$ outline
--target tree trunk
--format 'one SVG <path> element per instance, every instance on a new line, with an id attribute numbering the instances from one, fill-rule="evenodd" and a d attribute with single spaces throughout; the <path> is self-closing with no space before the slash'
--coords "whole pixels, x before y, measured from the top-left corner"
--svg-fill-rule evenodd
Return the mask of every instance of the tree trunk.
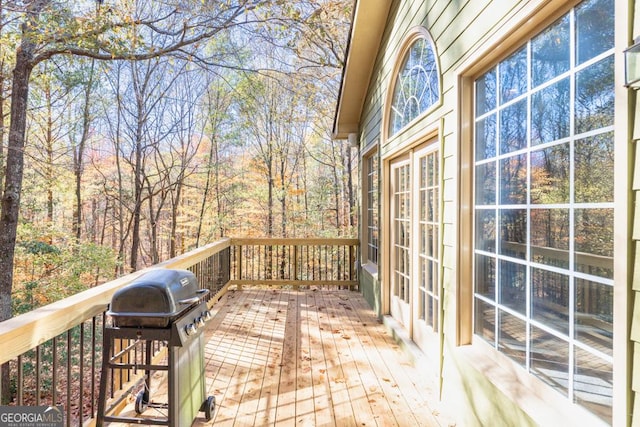
<path id="1" fill-rule="evenodd" d="M 94 75 L 95 60 L 91 60 L 91 64 L 89 77 L 85 90 L 82 129 L 82 134 L 77 146 L 74 149 L 74 157 L 75 191 L 76 205 L 74 215 L 74 223 L 76 243 L 80 245 L 82 234 L 82 223 L 83 219 L 82 214 L 82 185 L 83 163 L 85 146 L 89 136 L 89 128 L 91 123 L 90 102 L 92 92 Z"/>
<path id="2" fill-rule="evenodd" d="M 350 231 L 355 225 L 356 220 L 355 219 L 356 214 L 355 203 L 355 198 L 353 184 L 352 148 L 349 144 L 345 144 L 346 169 L 348 206 L 349 223 Z"/>
<path id="3" fill-rule="evenodd" d="M 140 246 L 140 238 L 141 216 L 143 193 L 143 176 L 144 172 L 143 167 L 143 149 L 144 137 L 143 133 L 144 123 L 144 115 L 145 107 L 143 97 L 139 86 L 138 77 L 135 69 L 132 71 L 134 90 L 136 96 L 137 120 L 135 131 L 133 172 L 134 174 L 134 205 L 133 212 L 130 260 L 130 266 L 132 271 L 138 270 L 138 258 Z"/>
<path id="4" fill-rule="evenodd" d="M 3 58 L 0 62 L 0 188 L 3 188 L 4 180 L 4 170 L 5 154 L 4 150 L 5 130 L 5 118 L 4 105 L 6 97 L 5 96 L 5 62 Z M 0 0 L 0 38 L 4 32 L 4 1 Z M 1 405 L 4 402 L 0 402 Z"/>
<path id="5" fill-rule="evenodd" d="M 133 221 L 130 258 L 130 267 L 132 271 L 137 271 L 138 253 L 140 245 L 140 229 L 142 202 L 142 150 L 141 146 L 142 142 L 141 130 L 137 136 L 135 152 L 134 181 L 134 200 Z"/>
<path id="6" fill-rule="evenodd" d="M 54 158 L 53 135 L 53 115 L 51 93 L 51 85 L 49 81 L 45 90 L 47 114 L 46 134 L 45 138 L 46 162 L 44 173 L 47 197 L 47 223 L 50 224 L 53 222 L 54 212 L 54 175 L 53 156 Z M 53 244 L 53 239 L 51 235 L 47 236 L 47 243 Z"/>
<path id="7" fill-rule="evenodd" d="M 196 247 L 200 247 L 200 239 L 202 231 L 202 227 L 204 218 L 209 191 L 211 178 L 211 170 L 213 166 L 214 162 L 213 158 L 215 153 L 217 159 L 217 139 L 212 135 L 208 162 L 207 167 L 207 171 L 205 185 L 202 195 L 200 210 L 200 214 L 198 220 L 198 224 L 196 234 Z M 219 212 L 219 205 L 218 208 L 218 218 L 220 218 Z"/>
<path id="8" fill-rule="evenodd" d="M 280 207 L 282 212 L 282 223 L 281 225 L 282 235 L 283 239 L 288 237 L 287 220 L 286 192 L 286 180 L 285 165 L 285 161 L 281 159 L 280 164 L 280 195 L 279 199 L 280 203 Z"/>
<path id="9" fill-rule="evenodd" d="M 11 317 L 11 297 L 13 277 L 13 267 L 22 183 L 24 168 L 24 148 L 30 73 L 34 67 L 32 63 L 34 46 L 29 38 L 24 37 L 21 44 L 16 53 L 16 63 L 13 74 L 11 105 L 11 117 L 8 144 L 4 192 L 2 198 L 2 207 L 0 217 L 0 321 L 5 320 Z"/>
<path id="10" fill-rule="evenodd" d="M 216 219 L 218 222 L 219 231 L 220 233 L 219 238 L 225 237 L 226 233 L 225 232 L 224 212 L 225 208 L 223 204 L 223 191 L 221 187 L 220 164 L 220 158 L 219 147 L 216 141 L 215 157 L 214 162 L 214 188 L 216 200 Z"/>
<path id="11" fill-rule="evenodd" d="M 341 178 L 338 169 L 338 163 L 335 161 L 332 167 L 333 179 L 333 194 L 335 214 L 335 226 L 338 231 L 338 235 L 342 235 L 342 228 L 340 218 L 340 210 L 341 203 L 340 190 Z M 338 156 L 341 160 L 342 156 L 342 151 L 343 150 L 339 149 L 340 155 Z M 335 148 L 332 149 L 334 158 L 335 158 Z"/>
<path id="12" fill-rule="evenodd" d="M 171 211 L 170 236 L 170 252 L 169 257 L 173 258 L 177 256 L 177 234 L 178 216 L 184 182 L 184 173 L 181 173 L 179 178 L 176 183 L 175 196 L 172 201 Z"/>
<path id="13" fill-rule="evenodd" d="M 16 63 L 13 73 L 11 105 L 11 116 L 7 151 L 4 190 L 1 201 L 0 220 L 0 322 L 12 318 L 12 301 L 13 273 L 15 250 L 24 164 L 24 147 L 30 74 L 33 68 L 34 43 L 24 34 L 21 44 L 16 53 Z M 10 401 L 9 376 L 9 367 L 6 363 L 2 368 L 2 394 L 0 402 L 5 403 Z"/>
<path id="14" fill-rule="evenodd" d="M 5 114 L 4 109 L 5 97 L 4 86 L 5 88 L 4 65 L 4 60 L 0 64 L 0 188 L 3 188 L 4 180 L 5 150 L 4 152 L 5 128 Z M 3 19 L 0 13 L 0 21 Z M 1 35 L 1 28 L 0 33 Z"/>
<path id="15" fill-rule="evenodd" d="M 148 204 L 149 210 L 150 236 L 150 240 L 149 244 L 151 253 L 152 263 L 154 265 L 159 263 L 160 259 L 158 237 L 158 219 L 160 208 L 157 214 L 154 206 L 155 198 L 151 190 L 150 189 L 151 185 L 149 184 Z"/>

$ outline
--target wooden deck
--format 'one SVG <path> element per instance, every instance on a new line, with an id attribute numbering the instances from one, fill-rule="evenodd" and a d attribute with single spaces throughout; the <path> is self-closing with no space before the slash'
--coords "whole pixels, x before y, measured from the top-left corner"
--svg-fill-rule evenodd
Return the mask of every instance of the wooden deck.
<path id="1" fill-rule="evenodd" d="M 435 378 L 428 378 L 414 366 L 387 332 L 359 293 L 345 290 L 300 290 L 245 289 L 240 291 L 229 291 L 213 309 L 214 318 L 208 322 L 205 333 L 206 394 L 215 396 L 216 406 L 213 420 L 207 422 L 201 412 L 193 426 L 407 426 L 449 426 L 456 425 L 437 410 L 437 391 Z"/>
<path id="2" fill-rule="evenodd" d="M 359 293 L 350 291 L 331 291 L 243 290 L 228 293 L 219 305 L 207 329 L 206 363 L 208 395 L 215 395 L 217 404 L 213 426 L 257 426 L 282 425 L 301 426 L 441 426 L 430 404 L 437 395 L 424 378 L 408 361 Z M 211 425 L 203 420 L 196 422 L 197 426 Z"/>

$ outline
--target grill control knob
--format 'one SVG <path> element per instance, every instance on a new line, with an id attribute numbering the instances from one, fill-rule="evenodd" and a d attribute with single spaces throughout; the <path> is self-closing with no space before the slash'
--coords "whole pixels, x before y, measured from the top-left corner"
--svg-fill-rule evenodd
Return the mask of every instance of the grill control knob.
<path id="1" fill-rule="evenodd" d="M 197 328 L 196 327 L 192 322 L 185 327 L 185 331 L 187 335 L 188 336 L 192 335 L 195 333 L 196 333 Z"/>
<path id="2" fill-rule="evenodd" d="M 197 328 L 203 327 L 205 325 L 205 321 L 204 321 L 203 317 L 199 316 L 201 317 L 196 318 L 195 323 Z"/>
<path id="3" fill-rule="evenodd" d="M 212 313 L 208 310 L 207 310 L 202 313 L 202 318 L 203 316 L 204 321 L 208 321 L 212 319 Z"/>

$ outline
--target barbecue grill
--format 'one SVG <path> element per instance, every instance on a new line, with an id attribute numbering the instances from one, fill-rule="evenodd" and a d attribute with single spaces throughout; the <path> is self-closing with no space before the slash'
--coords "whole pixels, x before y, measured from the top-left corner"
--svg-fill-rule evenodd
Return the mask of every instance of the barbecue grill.
<path id="1" fill-rule="evenodd" d="M 100 427 L 106 422 L 121 422 L 152 425 L 166 425 L 178 427 L 191 425 L 199 412 L 203 412 L 207 420 L 212 419 L 216 399 L 212 396 L 205 397 L 204 354 L 204 340 L 202 328 L 211 317 L 206 302 L 208 290 L 201 290 L 193 273 L 183 270 L 158 269 L 142 275 L 132 283 L 116 292 L 112 298 L 108 313 L 113 325 L 105 327 L 104 336 L 102 373 L 100 383 L 97 420 L 96 425 Z M 136 396 L 134 409 L 138 417 L 106 416 L 107 391 L 109 384 L 113 394 L 115 373 L 124 370 L 144 370 L 144 377 L 127 391 L 131 392 L 143 385 Z M 150 395 L 152 374 L 156 371 L 168 371 L 167 402 L 157 403 L 152 401 Z M 167 345 L 166 364 L 153 364 L 154 350 Z M 155 418 L 142 415 L 149 408 L 159 409 L 153 413 L 166 413 L 166 418 Z M 119 401 L 111 401 L 111 408 L 115 407 L 128 393 L 123 393 Z M 126 340 L 121 349 L 116 346 L 116 340 Z"/>

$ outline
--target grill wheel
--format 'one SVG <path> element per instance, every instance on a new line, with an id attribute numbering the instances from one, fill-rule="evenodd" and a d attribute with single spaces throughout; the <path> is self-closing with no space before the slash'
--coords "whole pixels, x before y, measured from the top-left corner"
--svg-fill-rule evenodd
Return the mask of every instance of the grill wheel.
<path id="1" fill-rule="evenodd" d="M 215 396 L 209 396 L 205 402 L 204 403 L 204 411 L 206 420 L 209 421 L 213 418 L 213 416 L 215 409 Z"/>

